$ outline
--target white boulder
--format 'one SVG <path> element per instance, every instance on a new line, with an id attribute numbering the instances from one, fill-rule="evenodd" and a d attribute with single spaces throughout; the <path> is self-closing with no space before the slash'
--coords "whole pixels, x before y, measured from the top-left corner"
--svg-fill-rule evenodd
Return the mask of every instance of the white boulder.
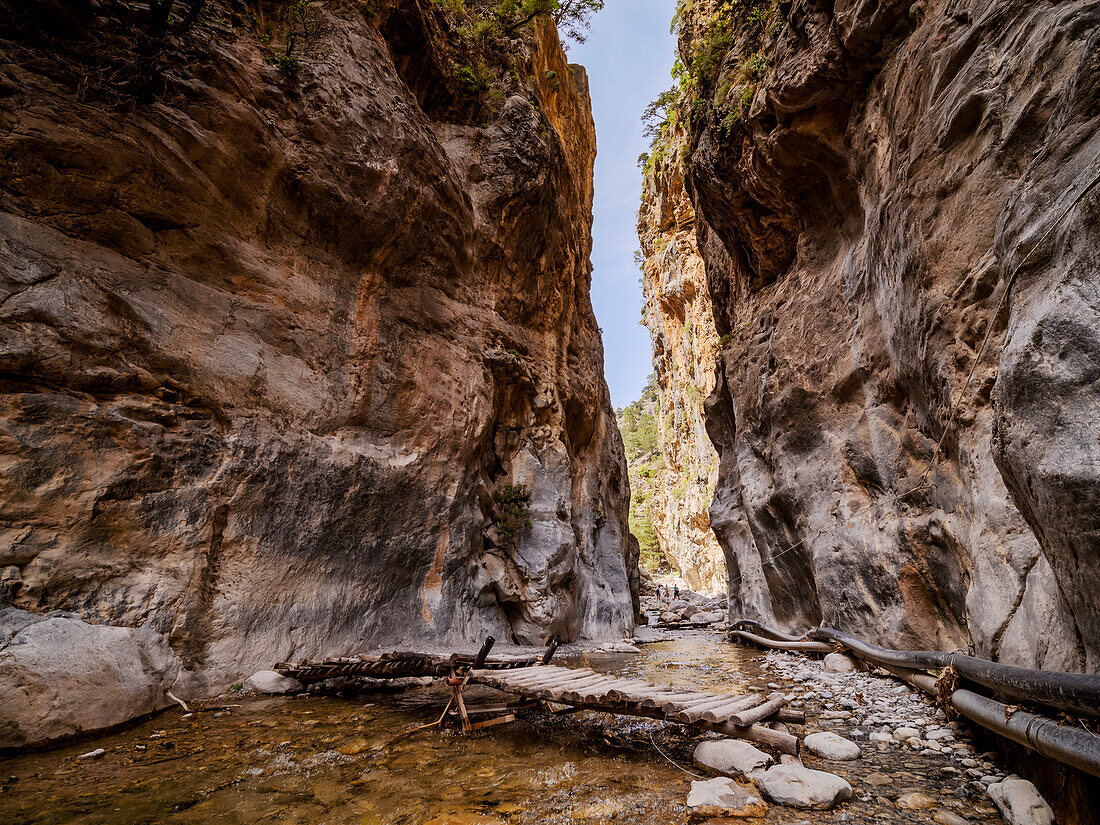
<path id="1" fill-rule="evenodd" d="M 693 781 L 687 800 L 688 816 L 693 819 L 707 819 L 713 817 L 760 817 L 766 814 L 767 806 L 763 799 L 751 789 L 737 784 L 731 779 L 720 777 L 704 781 Z"/>
<path id="2" fill-rule="evenodd" d="M 1054 825 L 1053 811 L 1039 793 L 1033 783 L 1016 777 L 1011 777 L 988 787 L 988 793 L 1000 811 L 1008 825 Z"/>
<path id="3" fill-rule="evenodd" d="M 794 765 L 781 765 L 769 769 L 760 777 L 759 785 L 765 796 L 773 802 L 792 807 L 820 810 L 830 809 L 839 802 L 849 800 L 853 794 L 853 789 L 847 781 L 837 775 Z"/>
<path id="4" fill-rule="evenodd" d="M 0 608 L 0 698 L 0 748 L 20 748 L 105 729 L 159 710 L 173 703 L 165 696 L 179 674 L 179 662 L 163 635 L 147 627 L 132 628 L 86 623 L 75 614 L 56 612 L 43 616 L 12 608 Z"/>
<path id="5" fill-rule="evenodd" d="M 759 750 L 747 742 L 735 739 L 706 740 L 697 746 L 693 755 L 693 763 L 706 772 L 731 777 L 741 777 L 759 768 L 765 768 L 773 762 L 772 757 L 766 753 Z"/>
<path id="6" fill-rule="evenodd" d="M 271 670 L 262 670 L 254 674 L 246 680 L 243 686 L 246 691 L 257 693 L 276 695 L 291 693 L 300 693 L 305 687 L 297 680 L 283 675 Z"/>
<path id="7" fill-rule="evenodd" d="M 829 673 L 848 673 L 857 671 L 858 667 L 852 658 L 843 654 L 837 653 L 828 653 L 824 659 L 824 672 Z"/>

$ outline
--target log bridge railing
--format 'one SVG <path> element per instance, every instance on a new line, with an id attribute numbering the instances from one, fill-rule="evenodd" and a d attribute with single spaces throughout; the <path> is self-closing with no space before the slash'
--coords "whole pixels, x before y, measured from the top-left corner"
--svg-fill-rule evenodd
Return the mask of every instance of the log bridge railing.
<path id="1" fill-rule="evenodd" d="M 541 656 L 487 657 L 494 640 L 490 636 L 476 656 L 457 654 L 448 656 L 402 651 L 376 656 L 345 657 L 322 661 L 282 662 L 275 666 L 275 671 L 307 683 L 342 677 L 388 679 L 416 676 L 445 677 L 453 693 L 438 720 L 413 730 L 420 730 L 441 725 L 450 714 L 458 715 L 463 729 L 467 731 L 515 720 L 514 710 L 550 703 L 564 707 L 556 712 L 588 710 L 663 720 L 763 744 L 783 753 L 798 754 L 799 740 L 787 731 L 784 723 L 802 724 L 806 719 L 801 711 L 786 708 L 782 693 L 737 695 L 666 689 L 638 680 L 622 679 L 584 668 L 571 668 L 548 665 L 561 639 L 556 638 Z M 518 705 L 479 709 L 467 707 L 462 693 L 467 684 L 479 684 L 518 696 L 522 701 Z M 474 723 L 470 719 L 471 714 L 504 711 L 504 715 Z"/>

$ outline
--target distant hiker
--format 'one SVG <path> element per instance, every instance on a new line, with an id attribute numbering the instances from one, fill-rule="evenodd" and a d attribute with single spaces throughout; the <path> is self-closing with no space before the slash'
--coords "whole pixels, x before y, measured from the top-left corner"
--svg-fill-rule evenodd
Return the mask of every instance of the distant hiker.
<path id="1" fill-rule="evenodd" d="M 678 585 L 674 585 L 673 590 L 673 595 L 674 599 L 678 599 L 679 597 L 679 592 Z"/>

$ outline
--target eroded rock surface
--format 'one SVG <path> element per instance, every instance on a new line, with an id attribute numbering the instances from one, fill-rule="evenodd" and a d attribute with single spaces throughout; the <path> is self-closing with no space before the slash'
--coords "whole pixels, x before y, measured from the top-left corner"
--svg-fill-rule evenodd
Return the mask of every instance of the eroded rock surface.
<path id="1" fill-rule="evenodd" d="M 680 22 L 680 54 L 698 82 L 681 116 L 689 121 L 687 183 L 717 331 L 726 342 L 717 358 L 717 385 L 706 401 L 706 425 L 722 459 L 710 519 L 730 562 L 731 612 L 799 631 L 823 621 L 892 647 L 963 649 L 1006 662 L 1052 669 L 1095 671 L 1100 664 L 1097 504 L 1100 491 L 1097 401 L 1100 187 L 1089 190 L 1100 154 L 1100 98 L 1095 80 L 1100 53 L 1100 7 L 1085 0 L 1046 5 L 1017 0 L 865 3 L 794 0 L 755 20 L 746 6 L 707 1 L 686 6 Z"/>
<path id="2" fill-rule="evenodd" d="M 75 11 L 60 25 L 44 25 L 55 4 L 0 4 L 0 428 L 0 561 L 8 599 L 36 613 L 62 607 L 96 622 L 160 633 L 181 661 L 183 695 L 213 691 L 282 659 L 346 654 L 374 645 L 481 640 L 542 644 L 550 635 L 622 638 L 632 629 L 626 481 L 622 451 L 602 373 L 602 347 L 589 299 L 593 130 L 584 69 L 567 65 L 553 27 L 541 17 L 484 53 L 471 52 L 439 4 L 402 2 L 313 5 L 321 24 L 295 75 L 272 64 L 272 53 L 233 6 L 212 2 L 192 33 L 170 40 L 158 86 L 132 93 L 123 52 L 113 51 L 128 21 Z M 465 60 L 488 73 L 483 90 L 457 70 Z"/>
<path id="3" fill-rule="evenodd" d="M 703 261 L 697 249 L 694 232 L 695 213 L 684 189 L 681 166 L 676 156 L 683 135 L 671 137 L 663 159 L 654 157 L 647 168 L 639 213 L 638 232 L 643 254 L 643 324 L 649 329 L 654 348 L 653 361 L 660 391 L 657 406 L 658 436 L 663 462 L 651 482 L 653 523 L 661 549 L 693 590 L 717 593 L 728 589 L 727 565 L 710 523 L 709 508 L 718 475 L 718 456 L 706 433 L 703 417 L 703 400 L 714 388 L 714 360 L 718 345 Z"/>

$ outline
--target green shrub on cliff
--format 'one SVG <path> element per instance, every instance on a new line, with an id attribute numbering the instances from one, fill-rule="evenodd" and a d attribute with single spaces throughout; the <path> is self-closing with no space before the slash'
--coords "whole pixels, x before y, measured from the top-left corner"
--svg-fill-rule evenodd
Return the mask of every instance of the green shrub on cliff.
<path id="1" fill-rule="evenodd" d="M 529 488 L 523 484 L 506 485 L 498 489 L 493 496 L 493 522 L 503 546 L 513 549 L 521 530 L 531 527 L 529 508 L 531 494 Z"/>

